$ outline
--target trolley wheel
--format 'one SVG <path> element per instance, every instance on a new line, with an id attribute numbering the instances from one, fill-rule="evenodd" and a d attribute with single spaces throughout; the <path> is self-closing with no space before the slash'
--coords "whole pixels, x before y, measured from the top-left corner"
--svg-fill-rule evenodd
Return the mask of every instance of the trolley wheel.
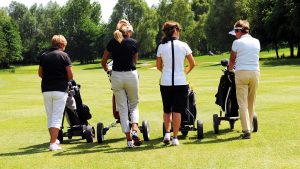
<path id="1" fill-rule="evenodd" d="M 150 139 L 150 131 L 149 124 L 147 120 L 146 120 L 142 122 L 142 129 L 144 141 L 149 141 Z"/>
<path id="2" fill-rule="evenodd" d="M 183 136 L 187 136 L 189 131 L 187 130 L 182 130 L 181 132 Z"/>
<path id="3" fill-rule="evenodd" d="M 258 121 L 256 112 L 254 112 L 253 119 L 253 132 L 257 132 L 258 130 Z"/>
<path id="4" fill-rule="evenodd" d="M 63 130 L 61 129 L 60 128 L 57 139 L 61 142 L 59 143 L 63 143 Z"/>
<path id="5" fill-rule="evenodd" d="M 198 139 L 202 139 L 203 137 L 203 122 L 201 120 L 197 120 L 197 137 Z"/>
<path id="6" fill-rule="evenodd" d="M 98 143 L 103 143 L 104 139 L 103 127 L 103 123 L 99 122 L 98 124 L 97 122 L 97 139 Z"/>
<path id="7" fill-rule="evenodd" d="M 93 141 L 94 134 L 93 133 L 93 127 L 91 126 L 87 126 L 87 127 L 84 133 L 87 143 L 92 143 Z"/>
<path id="8" fill-rule="evenodd" d="M 215 114 L 213 116 L 213 123 L 214 133 L 217 134 L 219 133 L 219 126 L 220 122 L 219 121 L 218 116 L 219 115 Z"/>
<path id="9" fill-rule="evenodd" d="M 234 128 L 235 121 L 233 120 L 229 120 L 230 125 L 230 129 L 233 130 Z"/>

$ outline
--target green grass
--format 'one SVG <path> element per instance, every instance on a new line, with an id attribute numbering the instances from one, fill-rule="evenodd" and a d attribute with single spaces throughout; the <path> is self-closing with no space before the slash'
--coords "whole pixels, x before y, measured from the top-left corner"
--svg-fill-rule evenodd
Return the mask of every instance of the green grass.
<path id="1" fill-rule="evenodd" d="M 300 168 L 300 136 L 299 132 L 300 126 L 300 117 L 299 113 L 300 107 L 300 59 L 286 59 L 278 61 L 273 60 L 274 51 L 260 53 L 262 58 L 261 65 L 261 76 L 257 99 L 256 111 L 258 115 L 259 131 L 253 134 L 251 140 L 241 140 L 239 136 L 241 132 L 240 120 L 236 124 L 234 130 L 230 131 L 228 122 L 222 122 L 220 126 L 220 135 L 213 134 L 212 121 L 212 113 L 218 113 L 219 107 L 214 104 L 217 87 L 222 67 L 218 64 L 220 59 L 228 58 L 229 54 L 210 56 L 196 57 L 197 66 L 188 78 L 197 94 L 198 119 L 204 121 L 204 139 L 196 140 L 196 132 L 190 132 L 186 138 L 180 138 L 181 146 L 175 147 L 162 145 L 162 106 L 158 83 L 160 75 L 158 71 L 151 69 L 155 64 L 154 60 L 140 61 L 138 70 L 140 77 L 140 121 L 147 119 L 150 123 L 151 133 L 151 141 L 143 143 L 142 147 L 131 149 L 125 148 L 126 142 L 119 126 L 108 131 L 103 144 L 94 143 L 88 144 L 76 137 L 72 140 L 66 140 L 62 151 L 51 152 L 47 150 L 49 138 L 46 126 L 46 117 L 40 87 L 40 80 L 37 75 L 37 66 L 16 67 L 15 72 L 9 71 L 0 71 L 0 159 L 1 168 L 53 168 L 57 169 L 62 168 L 161 168 L 263 168 Z M 111 95 L 110 84 L 106 75 L 99 64 L 82 65 L 74 64 L 74 72 L 75 78 L 82 86 L 81 93 L 84 103 L 90 107 L 93 117 L 89 122 L 95 126 L 99 122 L 103 122 L 105 127 L 114 121 L 111 111 Z"/>

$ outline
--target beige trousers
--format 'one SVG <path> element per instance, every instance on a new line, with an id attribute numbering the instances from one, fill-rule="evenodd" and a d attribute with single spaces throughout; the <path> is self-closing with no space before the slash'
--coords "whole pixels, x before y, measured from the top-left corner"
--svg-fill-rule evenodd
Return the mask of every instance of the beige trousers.
<path id="1" fill-rule="evenodd" d="M 116 105 L 116 109 L 119 111 L 120 119 L 122 130 L 125 134 L 126 133 L 130 132 L 130 128 L 129 123 L 139 123 L 139 110 L 138 106 L 139 100 L 139 85 L 138 74 L 136 70 L 133 71 L 127 71 L 123 72 L 113 71 L 111 75 L 111 84 L 113 92 L 115 96 Z M 129 122 L 129 117 L 131 121 Z M 129 115 L 128 114 L 129 111 Z"/>
<path id="2" fill-rule="evenodd" d="M 253 117 L 255 109 L 256 92 L 258 87 L 260 72 L 258 71 L 247 71 L 241 70 L 235 72 L 236 93 L 239 107 L 239 112 L 241 121 L 242 129 L 245 132 L 251 132 L 253 124 Z"/>

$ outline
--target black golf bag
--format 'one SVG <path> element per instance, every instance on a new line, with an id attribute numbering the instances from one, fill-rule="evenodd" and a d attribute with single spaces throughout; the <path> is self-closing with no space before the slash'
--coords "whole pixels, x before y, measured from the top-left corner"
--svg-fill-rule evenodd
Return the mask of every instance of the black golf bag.
<path id="1" fill-rule="evenodd" d="M 220 106 L 225 113 L 225 117 L 237 117 L 239 116 L 238 111 L 238 105 L 236 95 L 236 90 L 234 73 L 227 71 L 229 70 L 223 70 L 224 74 L 221 76 L 218 88 L 218 91 L 216 95 L 215 94 L 216 99 L 215 103 Z"/>
<path id="2" fill-rule="evenodd" d="M 59 139 L 62 144 L 63 140 L 63 137 L 67 137 L 70 139 L 74 136 L 82 136 L 82 138 L 87 140 L 87 142 L 93 142 L 93 138 L 95 135 L 95 131 L 93 126 L 89 125 L 88 120 L 92 118 L 89 107 L 86 105 L 82 103 L 82 101 L 80 93 L 80 87 L 82 87 L 73 80 L 69 82 L 68 97 L 66 103 L 66 105 L 62 122 L 62 126 L 59 133 L 58 139 Z M 66 118 L 69 125 L 69 127 L 68 131 L 64 133 L 63 130 L 64 118 Z"/>

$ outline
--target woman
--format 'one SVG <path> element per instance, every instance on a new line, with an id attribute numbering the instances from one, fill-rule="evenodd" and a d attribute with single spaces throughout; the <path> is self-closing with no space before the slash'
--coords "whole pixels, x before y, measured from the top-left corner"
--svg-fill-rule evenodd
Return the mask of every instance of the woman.
<path id="1" fill-rule="evenodd" d="M 160 89 L 163 102 L 163 108 L 164 112 L 163 117 L 165 129 L 166 132 L 163 141 L 166 145 L 170 143 L 170 138 L 171 122 L 173 122 L 173 137 L 172 144 L 175 146 L 180 144 L 177 137 L 181 122 L 181 114 L 185 112 L 187 105 L 188 86 L 185 75 L 191 72 L 195 65 L 195 61 L 192 54 L 192 50 L 190 48 L 186 43 L 179 40 L 181 28 L 178 22 L 168 21 L 163 24 L 163 37 L 157 51 L 157 60 L 156 64 L 158 70 L 162 72 L 162 75 L 160 81 Z M 187 58 L 189 65 L 184 71 L 184 61 L 186 57 Z M 174 53 L 172 50 L 172 44 L 174 48 Z M 172 59 L 172 53 L 174 54 L 174 59 Z"/>
<path id="2" fill-rule="evenodd" d="M 248 20 L 238 20 L 234 26 L 234 30 L 228 33 L 235 35 L 237 39 L 233 42 L 230 56 L 229 69 L 231 71 L 233 71 L 235 65 L 235 74 L 236 92 L 240 115 L 243 133 L 242 136 L 243 139 L 250 139 L 251 137 L 250 133 L 253 121 L 253 117 L 255 110 L 255 105 L 256 93 L 258 86 L 260 73 L 259 64 L 259 60 L 260 44 L 259 40 L 252 37 L 249 33 L 250 26 Z"/>
<path id="3" fill-rule="evenodd" d="M 69 57 L 64 51 L 67 44 L 66 38 L 62 35 L 54 35 L 52 38 L 52 46 L 47 52 L 43 53 L 40 59 L 38 74 L 42 79 L 41 86 L 42 91 L 44 99 L 45 108 L 47 113 L 48 123 L 48 128 L 50 136 L 50 143 L 49 150 L 53 151 L 60 150 L 59 142 L 57 139 L 58 133 L 61 126 L 63 114 L 65 107 L 67 96 L 68 81 L 73 79 L 73 75 L 71 62 Z"/>
<path id="4" fill-rule="evenodd" d="M 126 23 L 122 23 L 118 26 L 119 28 L 114 33 L 114 38 L 110 40 L 107 46 L 102 59 L 101 63 L 103 68 L 106 72 L 111 70 L 108 69 L 107 61 L 110 55 L 112 56 L 113 63 L 111 75 L 111 84 L 112 88 L 115 98 L 116 102 L 116 106 L 119 110 L 120 120 L 122 130 L 125 134 L 127 141 L 127 145 L 130 149 L 135 146 L 139 146 L 141 142 L 137 132 L 138 131 L 139 113 L 138 105 L 139 101 L 139 87 L 138 74 L 136 70 L 136 65 L 138 58 L 137 41 L 131 38 L 133 31 L 132 26 Z M 129 117 L 130 117 L 131 130 L 129 123 Z M 130 113 L 128 118 L 128 111 Z"/>

